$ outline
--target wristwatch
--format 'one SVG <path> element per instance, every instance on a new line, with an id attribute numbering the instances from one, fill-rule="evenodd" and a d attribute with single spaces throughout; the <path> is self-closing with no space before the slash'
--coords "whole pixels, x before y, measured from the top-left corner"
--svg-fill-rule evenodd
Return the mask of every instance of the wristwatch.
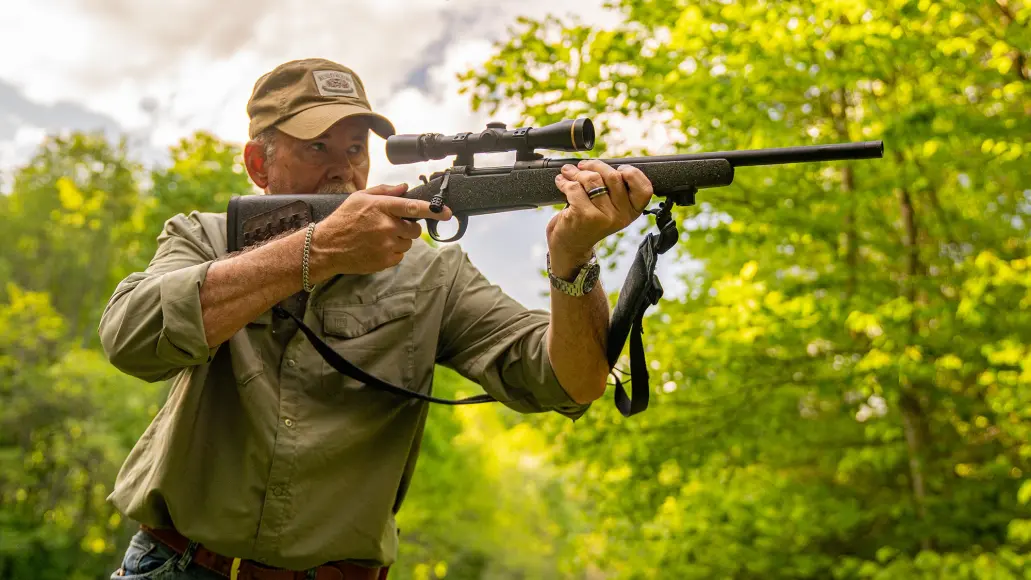
<path id="1" fill-rule="evenodd" d="M 551 269 L 550 256 L 550 252 L 547 257 L 547 267 L 549 279 L 553 287 L 570 296 L 577 297 L 583 296 L 591 292 L 598 281 L 600 276 L 600 267 L 596 255 L 592 253 L 590 260 L 580 268 L 572 280 L 568 281 L 554 275 Z"/>

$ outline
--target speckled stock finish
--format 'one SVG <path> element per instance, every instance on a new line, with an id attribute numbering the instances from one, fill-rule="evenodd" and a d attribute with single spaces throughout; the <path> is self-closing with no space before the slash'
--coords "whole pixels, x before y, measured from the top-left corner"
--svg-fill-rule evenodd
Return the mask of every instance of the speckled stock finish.
<path id="1" fill-rule="evenodd" d="M 471 175 L 451 174 L 444 202 L 456 216 L 470 216 L 532 208 L 566 203 L 565 195 L 555 186 L 555 178 L 561 171 L 561 162 L 555 166 L 529 169 L 492 168 L 474 169 Z M 331 213 L 347 198 L 347 194 L 281 194 L 277 195 L 252 195 L 233 198 L 229 203 L 227 219 L 228 251 L 232 252 L 287 231 L 304 227 L 309 220 L 319 221 Z M 733 181 L 734 169 L 726 159 L 667 161 L 635 164 L 651 181 L 656 195 L 661 197 L 680 187 L 693 186 L 699 189 L 729 185 Z M 403 197 L 429 201 L 439 190 L 444 177 L 438 175 L 427 183 L 411 188 Z"/>

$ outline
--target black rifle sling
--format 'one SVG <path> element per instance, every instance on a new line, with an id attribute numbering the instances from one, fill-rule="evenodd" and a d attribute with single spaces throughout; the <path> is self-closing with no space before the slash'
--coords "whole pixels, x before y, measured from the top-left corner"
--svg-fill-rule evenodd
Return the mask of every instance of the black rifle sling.
<path id="1" fill-rule="evenodd" d="M 628 417 L 646 410 L 649 402 L 649 374 L 643 346 L 643 317 L 649 307 L 658 303 L 663 293 L 659 278 L 654 274 L 658 256 L 671 248 L 678 241 L 679 233 L 670 212 L 671 206 L 665 205 L 655 212 L 659 233 L 649 233 L 642 242 L 619 295 L 613 314 L 607 341 L 607 353 L 610 370 L 614 368 L 629 335 L 630 341 L 630 373 L 632 400 L 627 394 L 618 376 L 612 375 L 616 383 L 615 404 L 623 416 Z"/>
<path id="2" fill-rule="evenodd" d="M 619 295 L 613 314 L 607 341 L 608 365 L 613 369 L 629 336 L 630 340 L 631 400 L 619 378 L 613 374 L 616 383 L 615 406 L 626 418 L 647 409 L 649 398 L 649 375 L 643 345 L 643 317 L 649 307 L 658 303 L 663 293 L 658 277 L 654 273 L 658 256 L 672 247 L 678 240 L 679 234 L 671 213 L 672 203 L 664 202 L 658 210 L 645 212 L 654 214 L 659 232 L 648 234 L 642 242 Z M 484 394 L 457 400 L 442 399 L 393 385 L 373 376 L 346 360 L 323 341 L 295 315 L 278 305 L 272 308 L 277 314 L 293 319 L 318 352 L 336 371 L 376 389 L 405 397 L 446 405 L 458 405 L 497 402 L 493 396 Z"/>
<path id="3" fill-rule="evenodd" d="M 494 397 L 484 394 L 457 400 L 442 399 L 393 385 L 370 375 L 345 359 L 323 341 L 306 325 L 294 314 L 277 305 L 273 309 L 280 315 L 284 315 L 293 319 L 315 348 L 318 353 L 337 371 L 344 375 L 362 382 L 370 387 L 402 396 L 440 404 L 453 405 L 473 404 L 497 401 Z"/>

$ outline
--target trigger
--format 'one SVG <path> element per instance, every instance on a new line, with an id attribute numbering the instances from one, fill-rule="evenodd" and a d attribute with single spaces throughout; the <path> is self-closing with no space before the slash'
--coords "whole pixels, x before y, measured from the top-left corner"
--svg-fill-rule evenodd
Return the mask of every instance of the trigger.
<path id="1" fill-rule="evenodd" d="M 455 235 L 450 238 L 444 239 L 440 238 L 437 231 L 437 226 L 440 220 L 426 219 L 427 224 L 427 228 L 432 239 L 439 242 L 452 242 L 461 238 L 464 234 L 468 225 L 468 216 L 460 215 L 462 216 L 455 216 L 459 223 L 459 228 Z"/>
<path id="2" fill-rule="evenodd" d="M 441 241 L 438 235 L 437 230 L 437 225 L 439 222 L 438 220 L 428 219 L 427 217 L 426 221 L 427 225 L 427 229 L 431 238 L 436 241 Z"/>

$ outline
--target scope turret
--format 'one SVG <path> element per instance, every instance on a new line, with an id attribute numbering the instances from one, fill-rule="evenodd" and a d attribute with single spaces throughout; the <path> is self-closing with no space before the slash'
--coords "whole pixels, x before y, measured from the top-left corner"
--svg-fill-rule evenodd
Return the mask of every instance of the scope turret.
<path id="1" fill-rule="evenodd" d="M 479 133 L 468 132 L 449 135 L 434 133 L 393 135 L 387 138 L 386 151 L 388 159 L 392 164 L 406 164 L 444 158 L 453 154 L 467 158 L 476 153 L 516 151 L 520 156 L 532 154 L 534 149 L 544 149 L 564 151 L 585 151 L 593 148 L 595 137 L 593 123 L 588 117 L 574 120 L 565 120 L 538 128 L 530 127 L 507 129 L 503 123 L 488 123 L 486 129 Z"/>

